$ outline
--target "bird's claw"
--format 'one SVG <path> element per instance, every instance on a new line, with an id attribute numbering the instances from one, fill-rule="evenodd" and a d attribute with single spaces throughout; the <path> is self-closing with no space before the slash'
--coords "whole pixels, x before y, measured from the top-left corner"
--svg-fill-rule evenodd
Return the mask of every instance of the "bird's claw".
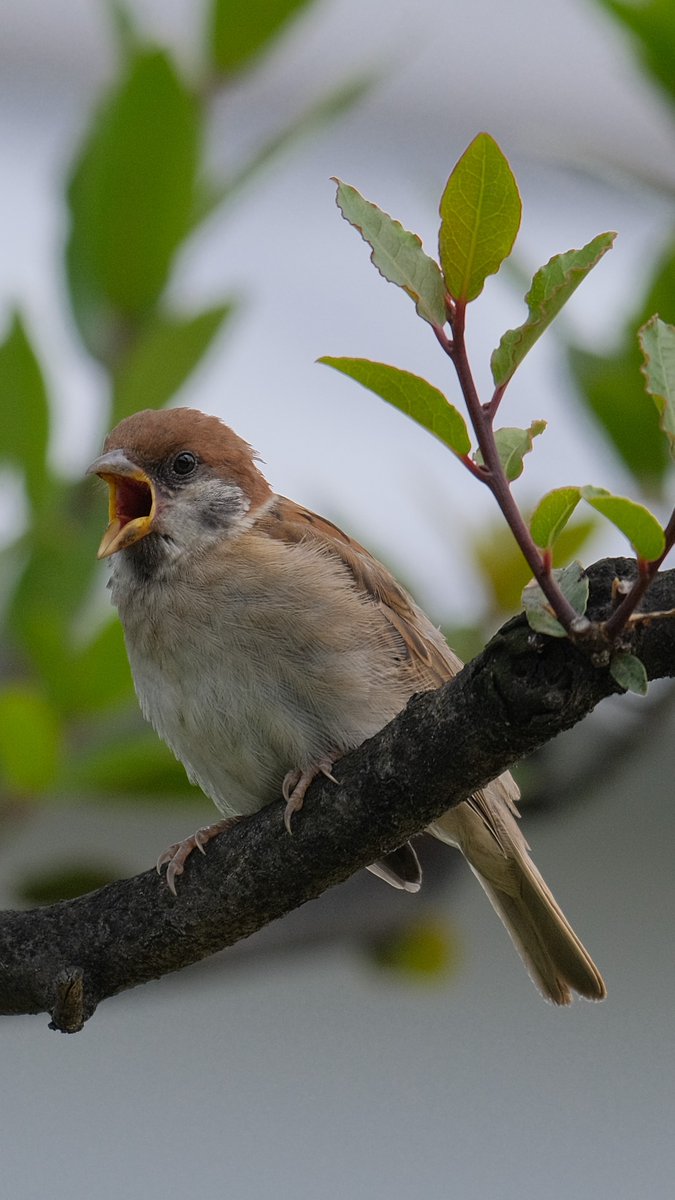
<path id="1" fill-rule="evenodd" d="M 314 766 L 306 770 L 295 768 L 286 773 L 282 785 L 282 794 L 286 804 L 283 818 L 285 827 L 288 833 L 292 835 L 292 819 L 295 813 L 302 809 L 305 795 L 310 785 L 318 775 L 322 774 L 336 785 L 339 781 L 331 774 L 335 759 L 326 757 Z"/>
<path id="2" fill-rule="evenodd" d="M 192 835 L 180 842 L 175 843 L 168 847 L 158 858 L 156 864 L 156 870 L 160 875 L 163 866 L 167 865 L 165 880 L 170 891 L 176 896 L 176 879 L 184 873 L 184 866 L 191 853 L 196 849 L 205 856 L 205 847 L 208 842 L 220 833 L 229 828 L 234 824 L 237 818 L 227 818 L 207 826 L 200 828 Z"/>

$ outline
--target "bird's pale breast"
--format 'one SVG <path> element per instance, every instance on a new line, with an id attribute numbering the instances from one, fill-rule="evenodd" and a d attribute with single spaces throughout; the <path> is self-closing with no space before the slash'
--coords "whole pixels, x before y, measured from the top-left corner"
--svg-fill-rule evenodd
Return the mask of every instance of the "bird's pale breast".
<path id="1" fill-rule="evenodd" d="M 374 604 L 357 590 L 343 565 L 303 542 L 292 546 L 250 533 L 223 547 L 206 561 L 177 559 L 169 574 L 131 589 L 123 576 L 132 566 L 120 563 L 112 578 L 112 593 L 122 618 L 134 681 L 143 713 L 185 766 L 190 777 L 228 815 L 252 812 L 279 796 L 283 777 L 290 769 L 310 767 L 324 755 L 337 755 L 370 737 L 400 710 L 415 687 L 403 675 L 399 640 Z"/>

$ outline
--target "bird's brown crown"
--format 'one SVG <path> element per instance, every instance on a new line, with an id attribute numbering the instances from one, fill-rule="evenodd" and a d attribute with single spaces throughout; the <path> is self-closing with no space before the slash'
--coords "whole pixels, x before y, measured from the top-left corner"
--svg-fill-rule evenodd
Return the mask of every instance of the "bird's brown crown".
<path id="1" fill-rule="evenodd" d="M 269 485 L 255 464 L 253 448 L 218 418 L 187 407 L 164 410 L 145 409 L 122 420 L 108 435 L 104 444 L 104 452 L 121 449 L 150 475 L 161 463 L 182 451 L 190 451 L 225 478 L 239 485 L 250 500 L 253 508 L 265 502 L 271 493 Z"/>

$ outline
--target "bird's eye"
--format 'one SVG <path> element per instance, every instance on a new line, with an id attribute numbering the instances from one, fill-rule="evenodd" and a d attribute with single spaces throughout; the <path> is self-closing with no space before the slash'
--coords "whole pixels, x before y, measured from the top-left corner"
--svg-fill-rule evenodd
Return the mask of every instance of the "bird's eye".
<path id="1" fill-rule="evenodd" d="M 178 454 L 174 459 L 172 465 L 172 469 L 174 473 L 180 476 L 185 476 L 193 472 L 197 465 L 197 460 L 194 454 L 186 451 Z"/>

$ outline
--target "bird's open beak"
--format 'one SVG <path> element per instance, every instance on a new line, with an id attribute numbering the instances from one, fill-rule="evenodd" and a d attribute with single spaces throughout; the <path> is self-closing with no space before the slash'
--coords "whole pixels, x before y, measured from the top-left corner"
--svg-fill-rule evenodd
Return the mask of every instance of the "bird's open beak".
<path id="1" fill-rule="evenodd" d="M 114 450 L 100 456 L 87 469 L 87 474 L 96 474 L 107 483 L 109 490 L 109 512 L 110 522 L 104 534 L 98 550 L 98 558 L 104 558 L 130 546 L 145 537 L 152 529 L 156 508 L 155 490 L 149 477 L 120 450 Z"/>

